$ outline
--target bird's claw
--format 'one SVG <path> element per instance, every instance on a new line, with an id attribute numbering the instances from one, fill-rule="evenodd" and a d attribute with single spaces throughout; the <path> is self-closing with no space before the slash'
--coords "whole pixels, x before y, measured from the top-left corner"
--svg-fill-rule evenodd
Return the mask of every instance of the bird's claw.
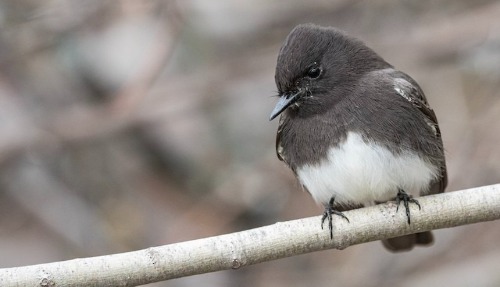
<path id="1" fill-rule="evenodd" d="M 400 204 L 402 201 L 405 208 L 408 224 L 412 223 L 411 222 L 410 215 L 409 203 L 413 203 L 417 205 L 420 211 L 421 207 L 418 201 L 419 200 L 414 199 L 403 190 L 399 189 L 399 190 L 396 197 L 397 210 L 395 211 L 398 212 Z"/>
<path id="2" fill-rule="evenodd" d="M 334 214 L 342 217 L 348 221 L 349 223 L 349 219 L 341 212 L 335 209 L 333 205 L 334 205 L 335 198 L 333 196 L 325 207 L 325 209 L 322 216 L 321 223 L 321 227 L 323 230 L 323 225 L 325 220 L 328 219 L 328 225 L 330 233 L 330 238 L 333 239 L 333 231 L 332 214 Z"/>

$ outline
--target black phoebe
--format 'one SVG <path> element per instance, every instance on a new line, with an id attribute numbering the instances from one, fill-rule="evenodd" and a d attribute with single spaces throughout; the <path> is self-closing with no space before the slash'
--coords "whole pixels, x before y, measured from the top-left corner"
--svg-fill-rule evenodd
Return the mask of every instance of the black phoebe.
<path id="1" fill-rule="evenodd" d="M 436 117 L 418 84 L 406 74 L 396 69 L 363 43 L 334 28 L 306 24 L 295 27 L 285 40 L 278 57 L 275 78 L 279 94 L 279 100 L 271 114 L 270 120 L 281 114 L 276 143 L 277 156 L 291 168 L 304 188 L 311 194 L 315 201 L 324 205 L 325 209 L 321 224 L 328 218 L 330 233 L 332 237 L 332 213 L 346 218 L 340 211 L 393 200 L 404 205 L 409 225 L 410 217 L 409 203 L 415 204 L 420 208 L 418 201 L 409 196 L 443 192 L 447 183 L 447 176 L 442 141 Z M 384 240 L 384 246 L 393 251 L 409 250 L 415 245 L 428 245 L 434 240 L 430 231 Z"/>

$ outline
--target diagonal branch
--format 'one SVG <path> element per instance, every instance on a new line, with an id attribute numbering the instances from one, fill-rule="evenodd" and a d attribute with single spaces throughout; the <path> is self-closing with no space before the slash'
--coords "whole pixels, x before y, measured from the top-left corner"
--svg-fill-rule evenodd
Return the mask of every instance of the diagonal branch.
<path id="1" fill-rule="evenodd" d="M 132 252 L 22 267 L 0 269 L 0 286 L 8 287 L 13 286 L 133 286 L 192 275 L 242 267 L 263 262 L 311 252 L 335 248 L 342 249 L 352 245 L 418 232 L 500 219 L 500 184 L 481 187 L 419 198 L 422 209 L 412 207 L 412 224 L 408 225 L 403 211 L 396 213 L 395 203 L 388 203 L 366 208 L 344 212 L 351 221 L 334 220 L 333 240 L 331 240 L 328 231 L 320 229 L 320 217 L 314 217 L 277 223 L 272 225 L 224 235 L 150 248 Z"/>

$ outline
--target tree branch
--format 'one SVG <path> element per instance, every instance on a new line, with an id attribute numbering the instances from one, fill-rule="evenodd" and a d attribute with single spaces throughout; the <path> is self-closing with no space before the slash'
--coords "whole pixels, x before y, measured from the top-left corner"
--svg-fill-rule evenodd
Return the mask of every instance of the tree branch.
<path id="1" fill-rule="evenodd" d="M 343 249 L 352 245 L 424 231 L 500 219 L 500 184 L 487 186 L 419 198 L 422 209 L 411 206 L 412 222 L 409 226 L 402 208 L 397 214 L 395 203 L 389 203 L 345 212 L 351 223 L 337 217 L 334 223 L 333 240 L 329 238 L 329 231 L 320 229 L 320 217 L 314 217 L 277 223 L 272 225 L 224 235 L 150 248 L 132 252 L 22 267 L 0 269 L 0 286 L 6 287 L 15 286 L 133 286 L 192 275 L 242 267 L 258 263 L 326 249 Z"/>

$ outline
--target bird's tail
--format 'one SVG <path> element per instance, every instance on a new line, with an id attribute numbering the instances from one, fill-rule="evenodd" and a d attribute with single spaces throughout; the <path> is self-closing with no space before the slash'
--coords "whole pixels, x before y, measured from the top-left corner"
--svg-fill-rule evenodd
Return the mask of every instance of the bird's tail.
<path id="1" fill-rule="evenodd" d="M 416 245 L 431 245 L 433 242 L 433 237 L 432 232 L 429 231 L 413 234 L 382 240 L 384 247 L 390 251 L 395 252 L 399 252 L 408 251 L 412 249 Z"/>

